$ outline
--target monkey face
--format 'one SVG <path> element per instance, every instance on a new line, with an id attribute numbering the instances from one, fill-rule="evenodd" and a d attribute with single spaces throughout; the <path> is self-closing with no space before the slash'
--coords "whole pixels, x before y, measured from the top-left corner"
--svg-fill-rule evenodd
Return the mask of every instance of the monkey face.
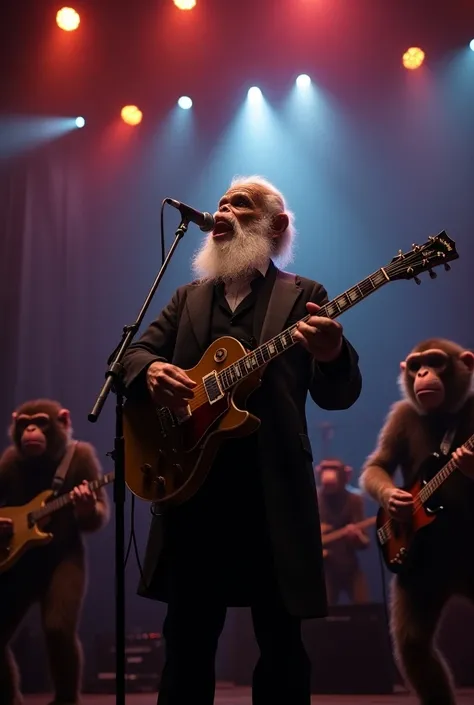
<path id="1" fill-rule="evenodd" d="M 70 415 L 68 409 L 63 409 L 59 403 L 46 399 L 23 403 L 12 415 L 12 423 L 10 429 L 10 435 L 21 456 L 26 459 L 40 459 L 42 463 L 44 458 L 55 459 L 62 456 L 71 435 Z"/>
<path id="2" fill-rule="evenodd" d="M 418 403 L 421 409 L 427 412 L 433 411 L 441 407 L 445 399 L 445 386 L 443 378 L 449 365 L 449 359 L 447 354 L 441 350 L 432 349 L 421 353 L 414 353 L 409 356 L 405 363 L 406 372 L 413 380 L 413 392 Z"/>

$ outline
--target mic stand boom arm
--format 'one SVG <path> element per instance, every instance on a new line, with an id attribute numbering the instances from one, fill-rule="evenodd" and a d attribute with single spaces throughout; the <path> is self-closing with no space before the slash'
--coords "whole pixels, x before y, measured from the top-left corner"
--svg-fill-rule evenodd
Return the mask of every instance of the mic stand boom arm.
<path id="1" fill-rule="evenodd" d="M 89 422 L 95 423 L 98 419 L 110 391 L 116 394 L 116 412 L 114 450 L 110 454 L 113 460 L 115 472 L 114 493 L 115 515 L 115 598 L 116 602 L 115 619 L 116 679 L 116 705 L 125 705 L 125 589 L 125 567 L 124 563 L 125 533 L 124 509 L 125 505 L 125 478 L 123 420 L 123 409 L 124 397 L 122 360 L 141 324 L 149 306 L 178 245 L 188 228 L 189 220 L 184 217 L 175 233 L 175 238 L 155 279 L 135 322 L 124 327 L 121 341 L 108 360 L 109 367 L 106 373 L 106 380 L 88 417 Z"/>

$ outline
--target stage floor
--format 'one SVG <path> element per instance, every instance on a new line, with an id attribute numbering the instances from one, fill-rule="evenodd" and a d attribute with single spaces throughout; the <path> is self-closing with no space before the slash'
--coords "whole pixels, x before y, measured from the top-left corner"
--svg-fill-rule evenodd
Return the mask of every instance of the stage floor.
<path id="1" fill-rule="evenodd" d="M 417 705 L 417 699 L 402 693 L 394 695 L 318 695 L 312 697 L 312 705 Z M 251 694 L 248 688 L 229 688 L 219 688 L 216 693 L 215 705 L 251 705 Z M 129 694 L 126 699 L 127 705 L 156 705 L 156 694 Z M 114 705 L 115 699 L 114 695 L 83 695 L 83 705 Z M 458 700 L 458 705 L 474 705 L 474 690 L 459 691 Z M 25 705 L 46 705 L 49 700 L 47 696 L 25 696 Z"/>

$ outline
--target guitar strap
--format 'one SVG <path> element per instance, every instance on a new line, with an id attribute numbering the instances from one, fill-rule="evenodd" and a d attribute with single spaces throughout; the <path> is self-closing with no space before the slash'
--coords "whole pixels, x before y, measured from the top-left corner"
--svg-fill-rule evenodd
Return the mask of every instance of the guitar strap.
<path id="1" fill-rule="evenodd" d="M 445 456 L 449 455 L 454 438 L 457 431 L 457 427 L 458 426 L 454 425 L 446 431 L 441 442 L 440 449 L 441 453 Z"/>
<path id="2" fill-rule="evenodd" d="M 77 446 L 78 441 L 71 441 L 69 444 L 59 466 L 58 467 L 53 478 L 52 484 L 53 496 L 55 497 L 58 495 L 68 471 Z"/>

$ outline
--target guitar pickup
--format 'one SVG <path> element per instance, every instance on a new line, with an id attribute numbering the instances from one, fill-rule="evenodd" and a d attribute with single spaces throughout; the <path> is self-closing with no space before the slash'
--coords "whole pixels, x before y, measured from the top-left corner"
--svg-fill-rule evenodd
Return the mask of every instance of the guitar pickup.
<path id="1" fill-rule="evenodd" d="M 202 377 L 204 386 L 208 400 L 211 405 L 215 403 L 224 397 L 224 392 L 221 387 L 216 373 L 214 370 L 203 378 Z"/>

